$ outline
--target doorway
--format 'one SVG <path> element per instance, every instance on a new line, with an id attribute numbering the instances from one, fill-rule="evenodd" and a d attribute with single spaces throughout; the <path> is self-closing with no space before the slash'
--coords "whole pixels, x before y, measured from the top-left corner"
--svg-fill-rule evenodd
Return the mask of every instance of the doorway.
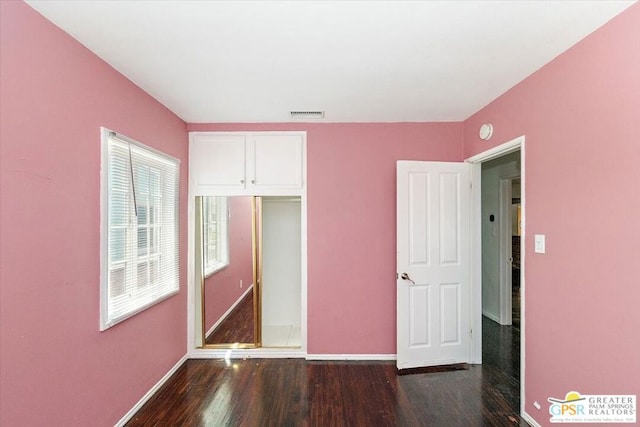
<path id="1" fill-rule="evenodd" d="M 516 240 L 519 247 L 519 235 L 514 236 L 513 208 L 515 200 L 516 212 L 520 201 L 520 162 L 521 154 L 519 150 L 482 163 L 482 265 L 483 363 L 491 366 L 512 384 L 519 386 L 520 361 L 519 288 L 514 288 L 514 284 L 519 284 L 519 277 L 514 283 L 513 277 L 516 266 L 520 272 L 519 263 L 514 260 L 514 247 Z M 505 393 L 514 394 L 511 399 L 518 399 L 519 387 L 511 389 L 505 389 Z M 518 327 L 513 326 L 514 319 L 518 322 Z M 514 186 L 516 193 L 514 198 Z"/>
<path id="2" fill-rule="evenodd" d="M 524 248 L 526 236 L 525 165 L 525 137 L 522 136 L 467 159 L 473 168 L 473 182 L 482 184 L 473 191 L 474 218 L 473 231 L 474 236 L 473 265 L 474 331 L 482 331 L 478 334 L 474 334 L 473 351 L 475 363 L 490 363 L 496 365 L 511 383 L 517 383 L 520 393 L 519 397 L 521 409 L 524 401 L 525 377 L 523 361 L 524 357 L 525 297 L 525 263 L 524 250 L 518 261 L 514 249 Z M 515 207 L 516 219 L 519 205 L 519 235 L 514 240 L 512 213 Z M 517 309 L 519 301 L 520 328 L 512 327 L 513 318 L 517 319 L 512 310 Z M 517 301 L 513 299 L 513 283 L 518 284 Z M 513 196 L 520 190 L 520 197 Z"/>
<path id="3" fill-rule="evenodd" d="M 514 242 L 519 240 L 519 234 L 515 240 L 512 216 L 514 197 L 513 191 L 515 182 L 519 182 L 516 188 L 518 205 L 520 200 L 519 194 L 520 184 L 520 150 L 482 163 L 481 167 L 482 171 L 481 190 L 482 195 L 481 210 L 482 244 L 482 315 L 502 325 L 512 325 L 513 297 Z M 519 271 L 519 261 L 517 265 Z"/>

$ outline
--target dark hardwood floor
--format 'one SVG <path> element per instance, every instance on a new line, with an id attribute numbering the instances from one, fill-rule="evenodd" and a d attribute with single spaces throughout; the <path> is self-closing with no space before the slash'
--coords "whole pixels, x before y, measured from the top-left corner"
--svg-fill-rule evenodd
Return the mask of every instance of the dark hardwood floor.
<path id="1" fill-rule="evenodd" d="M 254 343 L 254 319 L 253 296 L 253 292 L 249 292 L 226 318 L 205 340 L 205 344 L 241 343 Z"/>
<path id="2" fill-rule="evenodd" d="M 520 274 L 520 269 L 512 269 L 512 323 L 513 327 L 519 330 L 520 328 L 521 299 Z"/>
<path id="3" fill-rule="evenodd" d="M 225 361 L 215 360 L 188 360 L 129 422 L 127 426 L 403 426 L 528 426 L 519 416 L 519 333 L 509 326 L 501 326 L 487 318 L 483 322 L 483 365 L 472 365 L 463 370 L 405 375 L 397 375 L 394 362 L 322 362 L 297 359 L 254 359 Z"/>

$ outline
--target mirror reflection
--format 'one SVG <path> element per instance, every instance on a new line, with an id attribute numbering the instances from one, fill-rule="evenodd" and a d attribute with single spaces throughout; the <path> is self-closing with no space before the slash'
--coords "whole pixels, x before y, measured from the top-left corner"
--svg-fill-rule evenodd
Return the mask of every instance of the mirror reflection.
<path id="1" fill-rule="evenodd" d="M 205 345 L 223 345 L 243 344 L 254 345 L 256 341 L 255 320 L 254 271 L 253 198 L 248 196 L 236 196 L 234 197 L 202 197 L 201 203 L 202 231 L 202 258 L 204 274 L 203 285 L 203 328 Z"/>
<path id="2" fill-rule="evenodd" d="M 196 256 L 201 265 L 196 267 L 196 283 L 200 284 L 196 297 L 197 305 L 201 307 L 200 314 L 196 314 L 196 346 L 214 348 L 243 348 L 270 347 L 299 348 L 301 344 L 301 281 L 302 269 L 301 202 L 300 197 L 277 196 L 249 196 L 215 197 L 203 196 L 196 199 L 197 224 L 196 229 Z"/>

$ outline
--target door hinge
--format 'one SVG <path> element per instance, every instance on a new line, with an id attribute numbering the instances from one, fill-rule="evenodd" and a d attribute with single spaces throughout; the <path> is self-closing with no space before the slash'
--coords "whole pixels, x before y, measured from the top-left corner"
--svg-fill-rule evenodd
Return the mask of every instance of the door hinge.
<path id="1" fill-rule="evenodd" d="M 470 329 L 470 336 L 474 335 L 473 334 L 473 329 Z"/>
<path id="2" fill-rule="evenodd" d="M 399 278 L 399 274 L 397 272 L 396 274 L 396 280 L 400 279 Z"/>

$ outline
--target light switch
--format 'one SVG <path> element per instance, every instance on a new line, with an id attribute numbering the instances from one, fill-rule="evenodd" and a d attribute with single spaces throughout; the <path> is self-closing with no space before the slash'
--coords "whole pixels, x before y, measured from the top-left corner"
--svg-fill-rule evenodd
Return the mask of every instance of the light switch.
<path id="1" fill-rule="evenodd" d="M 535 247 L 535 253 L 545 253 L 545 235 L 540 235 L 536 234 L 534 237 Z"/>

